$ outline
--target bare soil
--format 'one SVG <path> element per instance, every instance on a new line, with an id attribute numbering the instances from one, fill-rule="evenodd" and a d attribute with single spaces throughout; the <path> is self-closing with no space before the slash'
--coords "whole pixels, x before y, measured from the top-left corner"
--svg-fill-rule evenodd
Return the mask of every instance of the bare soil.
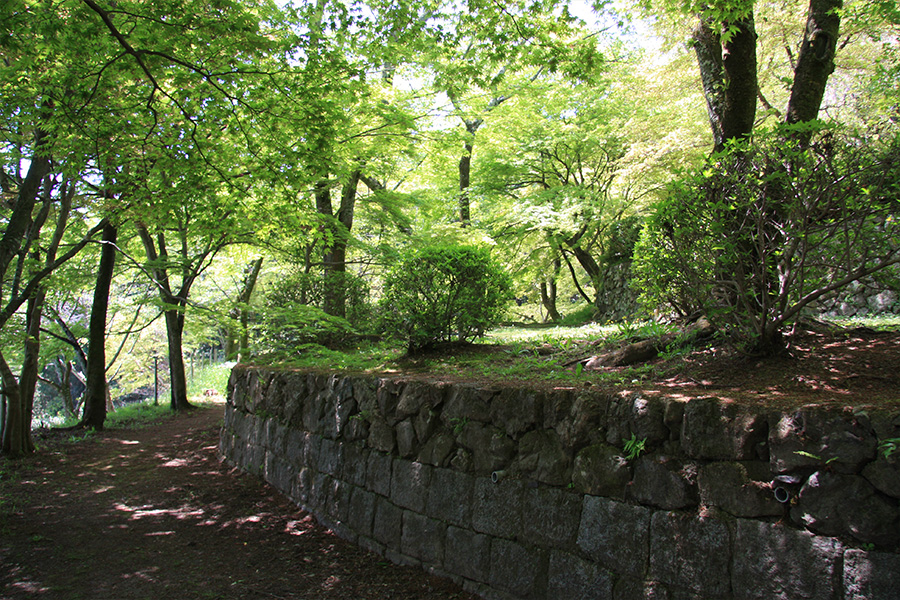
<path id="1" fill-rule="evenodd" d="M 825 326 L 801 329 L 786 336 L 787 347 L 782 353 L 764 358 L 749 356 L 729 347 L 713 344 L 689 355 L 657 360 L 657 376 L 638 381 L 633 387 L 646 393 L 686 399 L 699 396 L 714 396 L 724 400 L 785 410 L 809 404 L 869 407 L 890 411 L 900 410 L 900 331 L 888 331 L 865 328 L 842 329 Z"/>
<path id="2" fill-rule="evenodd" d="M 601 355 L 620 349 L 625 341 L 611 347 L 575 342 L 572 348 L 560 352 L 555 348 L 537 349 L 545 360 L 568 365 L 569 374 L 563 379 L 543 380 L 538 376 L 523 380 L 505 380 L 464 372 L 461 377 L 432 367 L 427 371 L 418 368 L 418 362 L 438 363 L 443 354 L 458 360 L 467 354 L 478 355 L 477 360 L 490 363 L 497 372 L 519 359 L 510 346 L 480 344 L 439 348 L 422 357 L 407 359 L 407 373 L 433 380 L 480 379 L 484 385 L 524 385 L 545 389 L 590 387 L 613 393 L 640 392 L 647 395 L 659 395 L 683 400 L 703 396 L 714 396 L 727 401 L 785 410 L 809 404 L 843 405 L 852 407 L 869 406 L 891 411 L 900 409 L 900 331 L 865 328 L 844 328 L 816 323 L 786 335 L 786 349 L 779 354 L 765 357 L 750 356 L 729 345 L 711 341 L 687 353 L 656 357 L 644 363 L 620 367 L 603 367 L 596 371 L 578 370 L 578 363 L 591 356 Z"/>
<path id="3" fill-rule="evenodd" d="M 105 431 L 73 444 L 68 433 L 40 434 L 38 455 L 22 460 L 0 462 L 0 599 L 180 600 L 195 599 L 475 599 L 448 581 L 431 576 L 419 568 L 396 566 L 337 537 L 267 484 L 220 463 L 217 457 L 218 436 L 224 408 L 222 404 L 190 411 L 145 429 Z"/>

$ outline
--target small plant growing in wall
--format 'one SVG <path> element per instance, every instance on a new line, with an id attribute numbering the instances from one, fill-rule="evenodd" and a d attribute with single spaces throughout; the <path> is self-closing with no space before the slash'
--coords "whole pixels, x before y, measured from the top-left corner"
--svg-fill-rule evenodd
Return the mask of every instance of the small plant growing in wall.
<path id="1" fill-rule="evenodd" d="M 455 435 L 459 435 L 463 430 L 468 422 L 468 418 L 452 418 L 449 422 L 450 425 L 454 434 Z"/>
<path id="2" fill-rule="evenodd" d="M 625 457 L 628 461 L 632 461 L 636 459 L 645 452 L 646 438 L 640 439 L 633 433 L 630 439 L 624 442 L 624 447 Z"/>

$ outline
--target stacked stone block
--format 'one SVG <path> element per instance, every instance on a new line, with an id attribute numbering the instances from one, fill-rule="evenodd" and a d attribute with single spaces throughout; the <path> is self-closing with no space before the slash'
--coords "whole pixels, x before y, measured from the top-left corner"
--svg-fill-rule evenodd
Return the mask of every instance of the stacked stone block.
<path id="1" fill-rule="evenodd" d="M 232 376 L 220 449 L 226 459 L 270 482 L 341 535 L 398 563 L 416 565 L 453 579 L 486 598 L 731 598 L 899 598 L 894 581 L 900 574 L 897 459 L 877 452 L 878 440 L 900 436 L 900 415 L 804 407 L 790 413 L 770 414 L 706 397 L 683 402 L 632 395 L 607 396 L 569 389 L 544 392 L 237 367 Z M 645 441 L 646 453 L 626 459 L 623 443 L 634 436 Z M 776 501 L 772 485 L 783 486 L 786 502 Z"/>

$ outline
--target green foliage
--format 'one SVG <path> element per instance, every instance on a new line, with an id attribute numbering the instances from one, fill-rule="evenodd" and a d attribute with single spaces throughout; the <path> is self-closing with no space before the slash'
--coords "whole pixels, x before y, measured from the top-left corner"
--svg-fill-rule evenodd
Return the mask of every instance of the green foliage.
<path id="1" fill-rule="evenodd" d="M 398 263 L 385 277 L 383 297 L 380 304 L 383 326 L 388 333 L 405 341 L 409 351 L 420 350 L 441 342 L 457 341 L 468 342 L 480 337 L 489 329 L 499 323 L 512 296 L 510 278 L 502 268 L 493 260 L 485 247 L 443 245 L 411 250 L 401 257 Z"/>
<path id="2" fill-rule="evenodd" d="M 655 206 L 635 251 L 635 280 L 649 310 L 667 304 L 683 316 L 700 310 L 750 352 L 767 353 L 779 350 L 781 330 L 818 299 L 863 278 L 883 271 L 900 260 L 895 219 L 897 187 L 900 183 L 900 170 L 893 146 L 883 148 L 854 139 L 841 139 L 832 131 L 817 132 L 808 126 L 777 129 L 751 147 L 734 147 L 712 158 L 705 168 L 686 175 L 669 188 L 669 194 Z M 799 141 L 813 135 L 810 145 Z"/>
<path id="3" fill-rule="evenodd" d="M 563 318 L 559 323 L 560 326 L 565 327 L 576 327 L 593 322 L 597 315 L 597 308 L 592 304 L 584 304 L 575 310 L 563 316 Z"/>
<path id="4" fill-rule="evenodd" d="M 321 309 L 324 308 L 326 290 L 333 294 L 342 294 L 345 299 L 346 317 L 347 321 L 357 328 L 364 328 L 372 322 L 373 308 L 369 301 L 369 287 L 363 279 L 355 274 L 343 272 L 328 272 L 324 278 L 320 273 L 303 272 L 299 268 L 280 275 L 266 286 L 266 303 L 270 306 L 285 306 L 297 304 L 307 305 Z"/>
<path id="5" fill-rule="evenodd" d="M 883 456 L 887 459 L 893 456 L 900 448 L 900 438 L 891 438 L 880 441 L 879 445 L 879 449 Z"/>
<path id="6" fill-rule="evenodd" d="M 332 347 L 344 344 L 356 336 L 356 332 L 345 319 L 327 314 L 318 308 L 297 302 L 288 302 L 282 305 L 268 305 L 258 313 L 259 322 L 256 326 L 255 354 L 268 353 L 279 355 L 294 355 L 306 344 L 315 344 Z"/>
<path id="7" fill-rule="evenodd" d="M 634 433 L 633 433 L 630 439 L 624 441 L 624 446 L 625 458 L 630 461 L 634 460 L 644 453 L 645 449 L 646 439 L 638 439 Z"/>

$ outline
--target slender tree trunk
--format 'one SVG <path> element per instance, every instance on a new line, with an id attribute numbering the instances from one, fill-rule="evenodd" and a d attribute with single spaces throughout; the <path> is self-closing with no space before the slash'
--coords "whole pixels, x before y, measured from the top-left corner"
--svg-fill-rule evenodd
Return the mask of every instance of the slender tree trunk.
<path id="1" fill-rule="evenodd" d="M 109 300 L 109 293 L 115 265 L 117 230 L 113 225 L 108 224 L 103 228 L 101 251 L 97 280 L 95 285 L 89 327 L 89 338 L 87 364 L 87 380 L 84 398 L 84 412 L 80 426 L 102 431 L 107 412 L 107 396 L 108 388 L 106 376 L 106 355 L 105 350 L 107 313 Z"/>
<path id="2" fill-rule="evenodd" d="M 164 312 L 167 334 L 167 351 L 169 363 L 171 408 L 176 411 L 193 407 L 188 400 L 185 368 L 182 350 L 184 321 L 184 312 L 190 287 L 190 274 L 184 275 L 179 297 L 172 292 L 167 264 L 168 256 L 164 235 L 158 232 L 156 245 L 146 226 L 138 224 L 137 230 L 144 246 L 148 260 L 152 263 L 162 263 L 150 268 L 153 279 L 157 286 L 162 304 L 167 307 Z"/>
<path id="3" fill-rule="evenodd" d="M 470 224 L 471 220 L 470 200 L 469 191 L 471 176 L 471 161 L 473 149 L 473 143 L 468 141 L 464 145 L 464 152 L 460 159 L 458 167 L 459 179 L 458 214 L 461 227 L 465 228 Z M 469 132 L 474 136 L 474 131 Z M 467 129 L 471 128 L 467 124 Z"/>
<path id="4" fill-rule="evenodd" d="M 225 348 L 226 360 L 238 360 L 247 356 L 249 339 L 247 328 L 248 322 L 248 311 L 247 304 L 249 303 L 261 270 L 264 257 L 260 257 L 245 268 L 245 276 L 240 293 L 237 300 L 237 306 L 230 311 L 230 318 L 239 322 L 239 331 L 235 331 L 231 325 L 226 333 Z"/>
<path id="5" fill-rule="evenodd" d="M 561 266 L 561 261 L 558 257 L 553 260 L 553 270 L 544 280 L 540 282 L 540 290 L 541 302 L 547 312 L 547 321 L 557 322 L 561 320 L 561 316 L 558 311 L 557 302 L 557 282 Z"/>

